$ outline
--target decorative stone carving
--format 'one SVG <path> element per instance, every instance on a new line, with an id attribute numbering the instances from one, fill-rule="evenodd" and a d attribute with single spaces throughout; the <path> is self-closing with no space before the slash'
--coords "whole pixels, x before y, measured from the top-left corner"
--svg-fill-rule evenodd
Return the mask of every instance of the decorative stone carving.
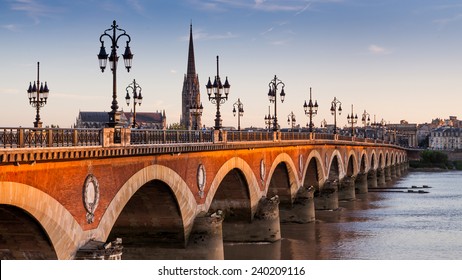
<path id="1" fill-rule="evenodd" d="M 98 181 L 94 175 L 93 174 L 89 174 L 86 178 L 84 183 L 83 190 L 83 200 L 85 209 L 87 213 L 86 215 L 87 223 L 89 224 L 93 223 L 94 219 L 94 213 L 98 205 L 99 201 L 99 185 Z"/>

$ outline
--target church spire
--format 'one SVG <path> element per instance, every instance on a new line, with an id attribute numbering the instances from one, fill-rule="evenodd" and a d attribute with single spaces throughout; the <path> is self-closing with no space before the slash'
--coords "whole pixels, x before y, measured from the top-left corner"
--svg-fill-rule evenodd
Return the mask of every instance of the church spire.
<path id="1" fill-rule="evenodd" d="M 187 76 L 191 76 L 193 77 L 196 75 L 195 64 L 194 50 L 193 43 L 192 27 L 192 23 L 191 21 L 190 28 L 189 49 L 188 57 Z"/>

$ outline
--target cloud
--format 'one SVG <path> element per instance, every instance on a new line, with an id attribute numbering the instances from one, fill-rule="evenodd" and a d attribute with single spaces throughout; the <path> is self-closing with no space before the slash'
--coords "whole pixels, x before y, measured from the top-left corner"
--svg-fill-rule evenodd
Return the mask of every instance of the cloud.
<path id="1" fill-rule="evenodd" d="M 1 28 L 14 32 L 21 30 L 19 29 L 21 28 L 17 25 L 13 24 L 8 24 L 6 25 L 2 25 Z"/>
<path id="2" fill-rule="evenodd" d="M 372 45 L 369 45 L 368 50 L 369 53 L 375 55 L 382 55 L 391 53 L 390 51 L 383 47 L 374 44 L 370 44 Z"/>
<path id="3" fill-rule="evenodd" d="M 62 10 L 54 6 L 48 5 L 43 4 L 37 0 L 13 0 L 10 6 L 11 10 L 25 13 L 28 16 L 34 20 L 36 24 L 40 23 L 40 17 L 48 17 L 60 12 Z"/>
<path id="4" fill-rule="evenodd" d="M 211 34 L 204 32 L 200 29 L 196 29 L 196 31 L 193 31 L 193 35 L 194 41 L 199 41 L 216 40 L 220 40 L 236 38 L 238 37 L 237 35 L 232 33 L 233 32 L 227 32 L 223 34 Z M 182 42 L 183 41 L 188 41 L 189 39 L 189 33 L 187 36 L 181 37 Z"/>
<path id="5" fill-rule="evenodd" d="M 449 18 L 445 18 L 433 20 L 434 23 L 440 25 L 444 26 L 445 25 L 456 22 L 462 20 L 462 14 L 458 14 L 454 16 Z"/>
<path id="6" fill-rule="evenodd" d="M 144 13 L 145 9 L 140 3 L 138 0 L 128 0 L 128 5 L 131 7 L 137 12 L 141 14 Z"/>

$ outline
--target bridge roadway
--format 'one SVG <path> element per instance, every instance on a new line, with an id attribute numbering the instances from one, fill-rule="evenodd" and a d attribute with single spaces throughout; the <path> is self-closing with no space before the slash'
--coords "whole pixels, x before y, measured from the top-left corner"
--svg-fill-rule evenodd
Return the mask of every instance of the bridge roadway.
<path id="1" fill-rule="evenodd" d="M 404 148 L 383 141 L 324 134 L 293 132 L 167 131 L 116 129 L 50 129 L 0 128 L 0 258 L 23 259 L 61 259 L 118 257 L 120 246 L 112 240 L 122 241 L 124 259 L 220 259 L 224 257 L 223 242 L 273 242 L 281 239 L 280 222 L 308 223 L 315 220 L 315 210 L 330 210 L 338 208 L 338 200 L 354 200 L 356 193 L 363 193 L 402 175 L 407 170 L 407 154 Z"/>

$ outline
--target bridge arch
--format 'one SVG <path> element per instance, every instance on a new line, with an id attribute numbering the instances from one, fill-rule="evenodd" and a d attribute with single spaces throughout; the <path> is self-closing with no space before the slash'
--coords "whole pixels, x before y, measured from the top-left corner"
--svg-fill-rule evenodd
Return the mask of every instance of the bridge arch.
<path id="1" fill-rule="evenodd" d="M 289 155 L 285 153 L 281 153 L 275 158 L 269 171 L 268 178 L 265 189 L 266 196 L 274 196 L 272 195 L 278 193 L 281 203 L 285 200 L 292 202 L 295 197 L 300 185 L 299 179 L 297 175 L 297 169 L 292 159 Z M 282 185 L 278 190 L 273 189 L 279 186 L 273 186 L 279 183 L 274 180 L 280 181 L 283 180 L 287 180 L 286 184 L 279 184 Z M 283 176 L 278 177 L 274 176 L 278 173 L 281 173 L 281 171 L 287 173 L 287 177 Z M 287 193 L 286 198 L 280 196 L 285 192 Z M 289 190 L 281 190 L 281 188 L 287 188 L 287 186 Z M 271 193 L 270 191 L 274 191 L 276 193 Z"/>
<path id="2" fill-rule="evenodd" d="M 346 176 L 351 176 L 349 177 L 356 175 L 358 172 L 359 167 L 358 166 L 358 161 L 356 157 L 356 154 L 354 150 L 351 150 L 348 154 L 347 160 L 346 164 L 347 164 L 345 172 Z"/>
<path id="3" fill-rule="evenodd" d="M 370 156 L 370 166 L 369 170 L 377 170 L 377 158 L 376 151 L 374 150 L 372 150 Z"/>
<path id="4" fill-rule="evenodd" d="M 368 157 L 367 152 L 366 150 L 362 150 L 360 153 L 359 167 L 359 171 L 360 173 L 364 173 L 368 172 L 371 167 L 370 166 L 368 161 Z"/>
<path id="5" fill-rule="evenodd" d="M 252 217 L 256 212 L 259 200 L 261 197 L 261 193 L 257 179 L 252 169 L 246 161 L 241 158 L 237 157 L 233 157 L 224 163 L 220 168 L 213 179 L 213 180 L 208 191 L 203 210 L 205 211 L 209 210 L 209 209 L 221 183 L 222 183 L 226 176 L 232 172 L 239 176 L 243 177 L 247 184 L 251 210 L 250 213 Z"/>
<path id="6" fill-rule="evenodd" d="M 326 179 L 325 169 L 323 165 L 321 154 L 316 150 L 312 150 L 309 155 L 304 165 L 304 169 L 302 175 L 302 181 L 304 186 L 308 187 L 313 186 L 317 189 L 323 184 Z"/>
<path id="7" fill-rule="evenodd" d="M 58 259 L 71 259 L 75 256 L 76 251 L 82 244 L 83 231 L 78 223 L 62 204 L 46 193 L 31 186 L 24 184 L 13 182 L 0 182 L 0 204 L 12 205 L 25 211 L 33 217 L 41 226 L 46 233 L 54 249 Z"/>
<path id="8" fill-rule="evenodd" d="M 338 150 L 334 150 L 334 151 L 331 156 L 328 167 L 328 171 L 327 176 L 329 181 L 339 180 L 343 178 L 345 175 L 345 169 L 344 164 L 342 160 L 341 154 Z"/>
<path id="9" fill-rule="evenodd" d="M 160 165 L 150 165 L 140 170 L 127 180 L 114 197 L 105 212 L 95 234 L 99 239 L 103 240 L 107 239 L 113 227 L 124 208 L 137 191 L 146 184 L 152 181 L 160 181 L 170 188 L 177 202 L 184 229 L 184 238 L 187 240 L 192 228 L 196 214 L 197 204 L 195 199 L 185 181 L 173 170 L 167 167 Z"/>

